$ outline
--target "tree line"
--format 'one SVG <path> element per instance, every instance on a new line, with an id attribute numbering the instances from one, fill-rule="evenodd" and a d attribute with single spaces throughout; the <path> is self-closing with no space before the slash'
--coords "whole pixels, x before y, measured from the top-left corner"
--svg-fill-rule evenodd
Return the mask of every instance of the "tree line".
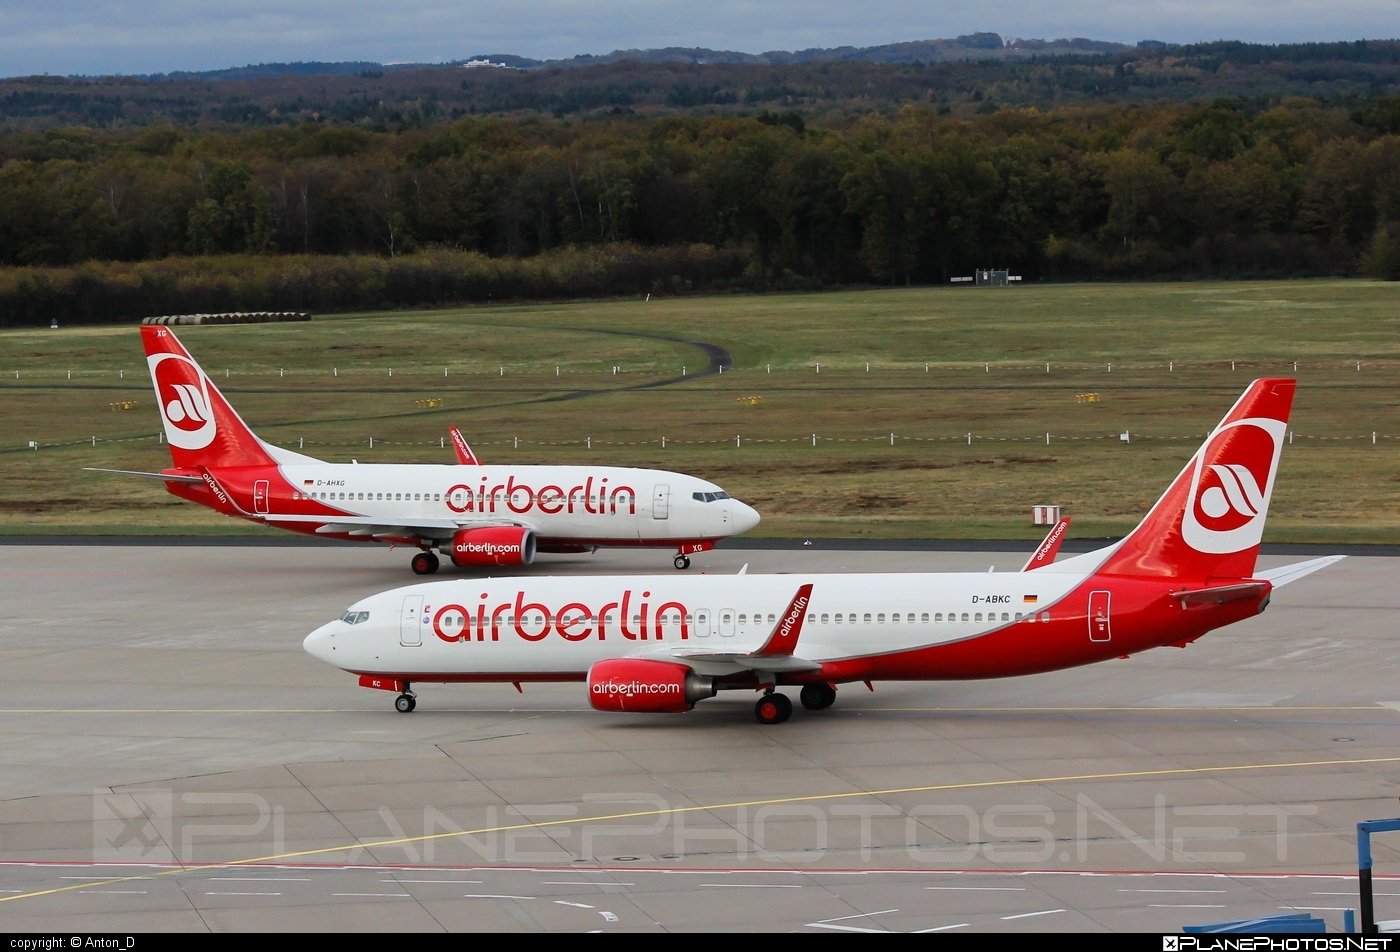
<path id="1" fill-rule="evenodd" d="M 981 266 L 1007 266 L 1033 279 L 1218 276 L 1232 277 L 1370 273 L 1400 278 L 1400 97 L 1380 97 L 1348 107 L 1303 98 L 1264 104 L 1232 99 L 1190 105 L 1072 105 L 1050 110 L 998 107 L 960 116 L 917 106 L 822 126 L 791 112 L 738 116 L 613 117 L 598 121 L 473 118 L 390 132 L 314 123 L 254 130 L 198 131 L 171 125 L 109 131 L 78 127 L 0 135 L 0 266 L 61 267 L 97 260 L 133 262 L 226 255 L 373 255 L 391 259 L 434 249 L 512 259 L 593 246 L 653 248 L 705 246 L 742 259 L 744 280 L 763 286 L 941 282 Z"/>

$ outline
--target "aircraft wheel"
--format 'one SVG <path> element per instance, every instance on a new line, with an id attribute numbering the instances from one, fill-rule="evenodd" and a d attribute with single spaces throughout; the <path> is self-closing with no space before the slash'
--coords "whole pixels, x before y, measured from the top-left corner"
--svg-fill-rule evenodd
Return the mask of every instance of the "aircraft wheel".
<path id="1" fill-rule="evenodd" d="M 440 562 L 436 555 L 430 552 L 420 552 L 411 559 L 411 568 L 414 573 L 420 575 L 429 575 L 435 573 L 440 566 Z"/>
<path id="2" fill-rule="evenodd" d="M 808 710 L 822 710 L 830 707 L 836 701 L 836 690 L 825 682 L 808 684 L 801 689 L 800 700 L 804 708 Z"/>
<path id="3" fill-rule="evenodd" d="M 691 559 L 687 556 L 679 553 L 673 560 L 674 567 L 678 570 L 684 570 L 689 568 L 691 564 Z"/>
<path id="4" fill-rule="evenodd" d="M 792 715 L 792 705 L 790 699 L 784 694 L 776 692 L 762 696 L 756 704 L 755 714 L 759 722 L 765 724 L 776 724 L 784 722 Z"/>
<path id="5" fill-rule="evenodd" d="M 401 694 L 395 700 L 395 709 L 401 713 L 408 713 L 413 711 L 416 707 L 416 698 L 411 695 L 405 694 Z"/>

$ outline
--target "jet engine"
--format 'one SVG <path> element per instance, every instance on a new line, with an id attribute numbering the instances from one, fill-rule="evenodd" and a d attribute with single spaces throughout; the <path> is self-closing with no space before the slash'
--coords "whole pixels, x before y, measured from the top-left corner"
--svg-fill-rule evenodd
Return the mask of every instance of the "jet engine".
<path id="1" fill-rule="evenodd" d="M 690 710 L 700 700 L 715 696 L 716 688 L 712 678 L 698 675 L 685 665 L 654 660 L 622 658 L 599 661 L 590 668 L 587 679 L 589 700 L 592 707 L 601 711 L 637 713 L 680 713 Z"/>
<path id="2" fill-rule="evenodd" d="M 537 549 L 536 537 L 532 529 L 516 526 L 495 526 L 459 530 L 454 536 L 450 546 L 442 550 L 458 566 L 509 566 L 530 565 L 534 560 Z"/>

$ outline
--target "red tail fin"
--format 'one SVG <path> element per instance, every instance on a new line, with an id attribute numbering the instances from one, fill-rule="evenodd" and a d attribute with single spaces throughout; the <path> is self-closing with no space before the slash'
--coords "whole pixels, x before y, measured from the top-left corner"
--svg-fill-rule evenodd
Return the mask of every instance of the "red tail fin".
<path id="1" fill-rule="evenodd" d="M 141 333 L 159 408 L 174 464 L 179 468 L 275 465 L 275 461 L 167 327 L 142 326 Z"/>
<path id="2" fill-rule="evenodd" d="M 1138 527 L 1119 546 L 1099 569 L 1100 573 L 1149 577 L 1250 578 L 1253 574 L 1296 385 L 1293 379 L 1273 378 L 1254 381 Z"/>

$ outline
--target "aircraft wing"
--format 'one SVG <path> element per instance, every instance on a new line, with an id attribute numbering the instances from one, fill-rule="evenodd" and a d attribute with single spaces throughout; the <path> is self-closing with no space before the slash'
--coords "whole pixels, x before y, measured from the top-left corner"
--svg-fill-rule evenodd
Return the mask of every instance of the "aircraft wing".
<path id="1" fill-rule="evenodd" d="M 795 672 L 820 670 L 821 664 L 791 655 L 763 656 L 752 653 L 715 651 L 700 649 L 676 648 L 665 652 L 665 656 L 675 660 L 696 664 L 732 665 L 736 668 L 769 672 Z"/>
<path id="2" fill-rule="evenodd" d="M 441 539 L 451 538 L 462 526 L 454 520 L 442 519 L 421 519 L 398 521 L 386 521 L 381 518 L 349 516 L 340 516 L 315 530 L 319 534 L 348 534 L 354 536 L 383 537 L 397 537 L 416 536 L 424 538 Z M 323 517 L 281 514 L 269 514 L 262 517 L 269 523 L 314 521 Z"/>
<path id="3" fill-rule="evenodd" d="M 1302 578 L 1316 571 L 1331 565 L 1346 557 L 1342 555 L 1334 555 L 1293 564 L 1256 573 L 1256 577 L 1271 582 L 1273 586 L 1277 588 Z"/>

